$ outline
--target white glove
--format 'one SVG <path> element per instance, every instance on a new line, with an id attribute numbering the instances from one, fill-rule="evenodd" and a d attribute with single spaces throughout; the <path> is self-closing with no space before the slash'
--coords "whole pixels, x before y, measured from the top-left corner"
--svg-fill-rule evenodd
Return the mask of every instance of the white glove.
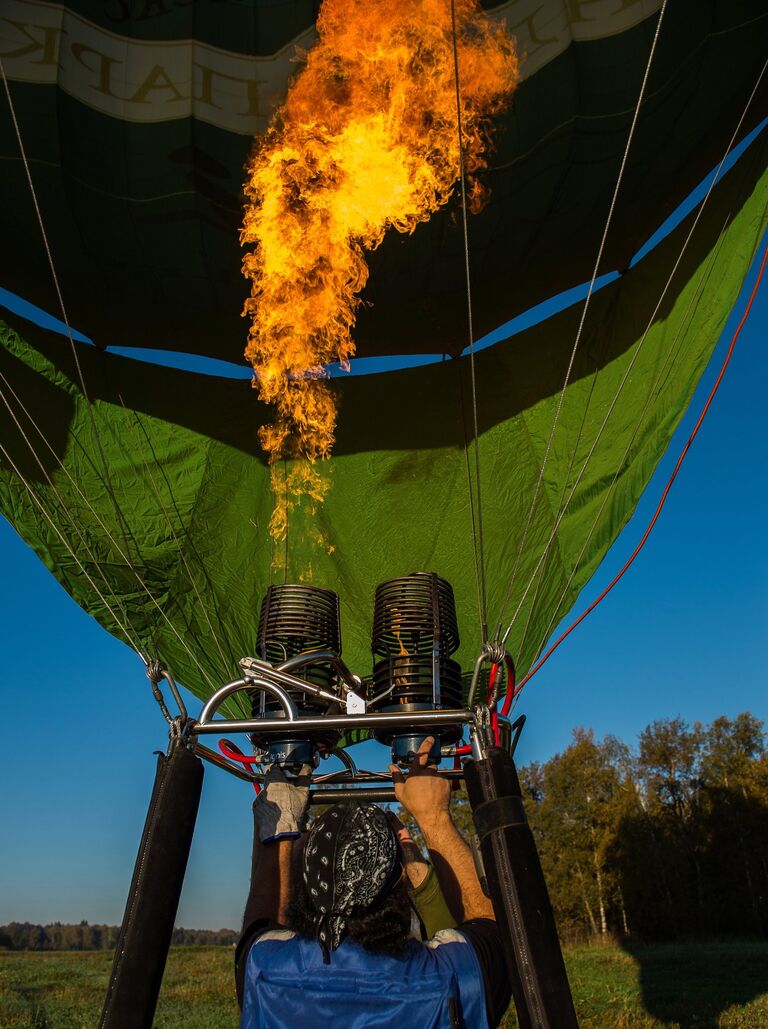
<path id="1" fill-rule="evenodd" d="M 267 843 L 280 839 L 294 839 L 299 837 L 304 830 L 311 778 L 312 766 L 303 764 L 299 776 L 288 780 L 283 771 L 278 765 L 272 765 L 267 772 L 263 788 L 253 803 L 253 809 L 255 828 L 262 843 Z"/>

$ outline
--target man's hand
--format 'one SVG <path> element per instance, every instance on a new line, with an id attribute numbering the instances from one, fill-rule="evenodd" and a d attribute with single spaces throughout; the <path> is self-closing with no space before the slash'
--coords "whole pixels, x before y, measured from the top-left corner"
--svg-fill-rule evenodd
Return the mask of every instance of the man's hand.
<path id="1" fill-rule="evenodd" d="M 429 754 L 434 742 L 433 737 L 426 737 L 410 764 L 406 779 L 401 770 L 394 765 L 390 765 L 396 798 L 423 830 L 429 822 L 448 814 L 451 791 L 450 780 L 440 776 L 434 768 L 428 765 Z"/>
<path id="2" fill-rule="evenodd" d="M 263 844 L 282 839 L 297 839 L 304 830 L 311 778 L 311 766 L 304 764 L 298 777 L 289 780 L 279 765 L 272 765 L 267 773 L 262 791 L 256 798 L 253 804 L 254 824 L 259 839 Z"/>

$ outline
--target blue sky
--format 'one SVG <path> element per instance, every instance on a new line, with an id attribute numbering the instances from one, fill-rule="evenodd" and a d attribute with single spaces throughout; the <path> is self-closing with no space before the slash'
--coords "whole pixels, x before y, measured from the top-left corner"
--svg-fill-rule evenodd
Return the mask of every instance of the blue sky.
<path id="1" fill-rule="evenodd" d="M 766 719 L 766 650 L 768 622 L 768 551 L 764 540 L 768 492 L 768 473 L 764 453 L 768 424 L 765 384 L 768 379 L 768 283 L 764 283 L 715 403 L 673 489 L 663 515 L 643 553 L 622 582 L 526 688 L 518 710 L 529 715 L 518 753 L 520 761 L 544 760 L 567 745 L 574 726 L 592 726 L 599 737 L 611 732 L 631 743 L 650 720 L 680 715 L 691 722 L 746 710 Z M 0 594 L 0 619 L 4 648 L 2 696 L 5 708 L 3 818 L 5 840 L 0 857 L 0 920 L 120 922 L 154 774 L 154 751 L 166 747 L 165 727 L 138 659 L 79 609 L 10 527 L 0 518 L 0 550 L 5 588 Z M 177 923 L 191 927 L 238 927 L 248 884 L 251 787 L 208 767 L 198 825 Z M 626 559 L 650 517 L 678 453 L 710 389 L 754 278 L 754 268 L 684 422 L 629 525 L 580 599 L 577 611 L 590 602 Z M 387 755 L 377 744 L 365 744 L 359 762 L 379 766 Z"/>

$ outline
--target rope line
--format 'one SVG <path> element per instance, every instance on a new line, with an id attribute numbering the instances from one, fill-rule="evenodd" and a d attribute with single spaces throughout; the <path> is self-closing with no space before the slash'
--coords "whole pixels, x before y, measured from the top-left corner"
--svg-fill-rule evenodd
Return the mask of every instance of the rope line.
<path id="1" fill-rule="evenodd" d="M 61 288 L 29 164 L 2 58 L 0 58 L 0 71 L 15 133 L 42 238 L 45 251 L 62 317 L 82 392 L 85 398 L 89 419 L 101 462 L 104 484 L 115 511 L 126 551 L 129 551 L 128 538 L 133 536 L 118 502 L 111 480 L 107 462 L 89 394 L 86 385 L 65 305 Z M 132 561 L 128 560 L 130 571 L 135 572 Z"/>
<path id="2" fill-rule="evenodd" d="M 0 71 L 15 133 L 51 273 L 80 385 L 84 397 L 93 434 L 102 464 L 104 484 L 114 509 L 123 540 L 125 551 L 129 551 L 128 536 L 133 537 L 116 497 L 109 474 L 108 467 L 90 398 L 88 393 L 66 310 L 61 289 L 34 184 L 3 62 L 0 57 Z M 215 689 L 215 683 L 179 633 L 140 576 L 129 554 L 123 553 L 118 547 L 118 551 L 141 589 L 145 592 L 210 685 Z"/>
<path id="3" fill-rule="evenodd" d="M 98 572 L 107 590 L 111 594 L 112 600 L 119 608 L 125 621 L 131 629 L 130 633 L 126 631 L 124 626 L 115 615 L 111 605 L 107 603 L 102 594 L 97 590 L 98 595 L 125 634 L 132 649 L 141 654 L 143 660 L 148 661 L 149 655 L 145 647 L 136 643 L 136 639 L 141 639 L 141 634 L 137 632 L 122 602 L 115 592 L 84 534 L 81 527 L 48 473 L 33 444 L 17 417 L 4 391 L 0 385 L 0 398 L 23 440 L 65 515 Z M 29 416 L 4 374 L 0 371 L 0 378 L 29 419 Z M 32 494 L 32 487 L 25 481 L 28 491 Z M 74 549 L 68 544 L 68 548 L 72 554 Z"/>
<path id="4" fill-rule="evenodd" d="M 166 485 L 170 501 L 189 548 L 193 553 L 205 581 L 210 591 L 213 610 L 232 662 L 236 665 L 237 659 L 227 628 L 226 622 L 221 616 L 218 606 L 214 589 L 204 560 L 188 528 L 184 525 L 184 521 L 175 498 L 173 487 L 162 464 L 157 458 L 152 441 L 138 412 L 134 409 L 132 413 L 143 435 L 155 466 Z M 124 402 L 120 396 L 121 405 Z M 168 517 L 170 525 L 170 515 Z"/>
<path id="5" fill-rule="evenodd" d="M 17 403 L 60 467 L 72 484 L 83 502 L 96 519 L 122 560 L 128 564 L 129 560 L 121 549 L 119 544 L 91 502 L 83 492 L 50 443 L 36 421 L 10 385 L 4 375 L 0 371 L 0 376 L 9 388 Z M 215 689 L 216 685 L 203 666 L 171 621 L 137 571 L 133 568 L 133 574 L 140 588 L 160 614 L 200 672 L 207 680 L 209 685 Z M 27 445 L 54 490 L 57 490 L 46 473 L 33 445 L 13 414 L 10 413 Z M 103 570 L 98 560 L 93 558 L 95 564 L 99 567 L 101 576 L 105 578 Z M 62 507 L 66 510 L 66 504 L 61 500 Z M 8 408 L 7 399 L 3 401 Z"/>
<path id="6" fill-rule="evenodd" d="M 561 523 L 588 466 L 637 359 L 686 252 L 720 176 L 725 163 L 736 141 L 741 127 L 768 65 L 767 59 L 761 70 L 706 192 L 698 207 L 697 212 L 640 340 L 619 384 L 606 414 L 567 499 L 560 509 L 546 545 L 530 577 L 522 596 L 502 638 L 502 643 L 506 641 L 527 597 L 533 583 L 547 556 Z M 586 418 L 586 408 L 573 452 L 578 448 Z M 600 369 L 593 372 L 593 382 L 587 402 L 588 408 L 596 379 Z M 527 613 L 529 622 L 533 611 L 533 604 Z M 574 458 L 572 454 L 567 481 Z M 719 239 L 722 239 L 722 230 Z"/>
<path id="7" fill-rule="evenodd" d="M 476 512 L 473 500 L 472 475 L 469 451 L 469 439 L 467 430 L 466 409 L 464 394 L 464 380 L 460 360 L 457 364 L 458 374 L 458 388 L 460 419 L 462 428 L 464 444 L 463 449 L 464 463 L 469 501 L 469 511 L 471 530 L 471 539 L 478 611 L 478 617 L 481 633 L 485 637 L 485 614 L 483 606 L 483 597 L 479 572 L 480 568 L 480 559 L 478 549 L 478 535 L 476 529 Z M 484 637 L 483 643 L 487 642 Z"/>
<path id="8" fill-rule="evenodd" d="M 174 528 L 170 515 L 163 501 L 155 479 L 150 466 L 142 455 L 141 460 L 160 508 L 164 516 L 169 530 L 178 549 L 179 556 L 208 627 L 224 668 L 228 667 L 228 663 L 202 597 L 199 591 L 182 546 Z M 137 442 L 137 452 L 141 453 L 140 441 L 137 434 L 133 434 Z M 237 661 L 230 649 L 230 661 L 234 667 Z M 133 411 L 134 417 L 139 426 L 143 429 L 137 412 Z M 120 396 L 124 410 L 128 410 Z"/>
<path id="9" fill-rule="evenodd" d="M 106 609 L 124 634 L 125 639 L 146 666 L 150 663 L 142 649 L 135 642 L 131 633 L 122 622 L 108 601 L 87 571 L 69 542 L 60 530 L 42 502 L 23 474 L 16 465 L 4 445 L 0 442 L 0 451 L 7 462 L 23 485 L 38 508 L 76 564 Z"/>
<path id="10" fill-rule="evenodd" d="M 487 642 L 487 598 L 485 568 L 485 557 L 479 447 L 479 427 L 477 397 L 469 243 L 466 194 L 465 160 L 461 108 L 461 97 L 455 4 L 455 0 L 451 0 L 452 38 L 453 49 L 460 179 L 464 258 L 465 285 L 466 289 L 473 423 L 473 440 L 475 475 L 475 491 L 473 487 L 466 435 L 466 423 L 462 398 L 462 418 L 465 442 L 464 446 L 470 504 L 474 560 L 480 624 L 483 645 Z"/>
<path id="11" fill-rule="evenodd" d="M 643 535 L 624 565 L 600 594 L 552 645 L 522 680 L 518 692 L 535 675 L 570 634 L 598 605 L 611 591 L 624 575 L 645 545 L 659 517 L 682 465 L 696 437 L 716 395 L 729 365 L 738 339 L 750 312 L 768 260 L 768 244 L 765 245 L 757 277 L 750 294 L 746 308 L 732 336 L 728 350 L 719 373 L 696 423 L 678 458 L 653 515 Z"/>
<path id="12" fill-rule="evenodd" d="M 579 345 L 610 227 L 612 222 L 616 204 L 647 85 L 668 0 L 663 0 L 632 120 L 602 236 L 566 372 L 565 378 L 559 396 L 540 471 L 518 548 L 512 572 L 501 607 L 496 633 L 496 639 L 501 635 L 504 613 L 509 603 L 520 562 L 540 493 L 547 464 Z"/>
<path id="13" fill-rule="evenodd" d="M 557 613 L 560 609 L 578 570 L 587 547 L 599 523 L 608 502 L 612 497 L 623 469 L 652 402 L 658 397 L 661 389 L 662 379 L 669 374 L 681 351 L 684 338 L 683 326 L 687 321 L 692 308 L 696 306 L 714 265 L 725 231 L 725 224 L 719 236 L 717 247 L 712 251 L 707 269 L 702 272 L 700 285 L 690 299 L 681 320 L 671 346 L 663 363 L 647 394 L 645 402 L 628 443 L 618 463 L 610 484 L 605 493 L 600 507 L 578 554 L 568 579 L 564 586 L 543 636 L 534 653 L 538 656 L 541 652 L 555 625 L 559 619 Z M 545 577 L 542 572 L 530 607 L 519 649 L 522 653 L 527 638 L 535 605 Z"/>

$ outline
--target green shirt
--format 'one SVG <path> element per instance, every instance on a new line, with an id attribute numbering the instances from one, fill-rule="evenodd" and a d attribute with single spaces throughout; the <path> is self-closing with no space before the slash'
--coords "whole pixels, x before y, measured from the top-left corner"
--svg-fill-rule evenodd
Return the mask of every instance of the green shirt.
<path id="1" fill-rule="evenodd" d="M 450 913 L 444 898 L 434 868 L 430 863 L 428 873 L 419 886 L 410 889 L 410 897 L 426 931 L 426 939 L 430 939 L 439 931 L 443 929 L 454 928 L 457 923 Z"/>

